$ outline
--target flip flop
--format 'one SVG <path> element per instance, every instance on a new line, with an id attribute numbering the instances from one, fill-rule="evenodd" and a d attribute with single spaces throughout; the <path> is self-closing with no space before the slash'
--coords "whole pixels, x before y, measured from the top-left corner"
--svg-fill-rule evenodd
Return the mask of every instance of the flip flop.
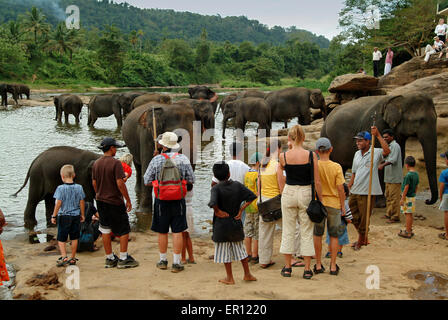
<path id="1" fill-rule="evenodd" d="M 385 215 L 380 218 L 382 219 L 390 219 L 390 217 L 386 215 Z"/>
<path id="2" fill-rule="evenodd" d="M 261 268 L 266 269 L 276 264 L 274 263 L 276 262 L 271 262 L 267 264 L 263 266 L 264 265 L 260 265 Z"/>
<path id="3" fill-rule="evenodd" d="M 444 240 L 448 240 L 446 237 L 446 233 L 440 233 L 438 236 L 439 238 Z"/>
<path id="4" fill-rule="evenodd" d="M 386 223 L 391 224 L 396 223 L 400 223 L 400 220 L 396 220 L 388 219 L 390 220 L 386 221 Z"/>
<path id="5" fill-rule="evenodd" d="M 292 264 L 290 265 L 293 267 L 304 267 L 305 265 L 305 263 L 301 261 L 297 261 Z"/>
<path id="6" fill-rule="evenodd" d="M 411 239 L 414 235 L 414 233 L 410 232 L 412 233 L 409 233 L 405 230 L 400 230 L 399 234 L 397 235 L 404 238 Z"/>

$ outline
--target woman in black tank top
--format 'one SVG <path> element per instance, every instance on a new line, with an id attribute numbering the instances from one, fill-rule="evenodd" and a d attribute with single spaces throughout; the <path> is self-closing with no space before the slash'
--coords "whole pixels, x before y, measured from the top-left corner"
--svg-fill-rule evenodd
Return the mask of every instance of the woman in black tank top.
<path id="1" fill-rule="evenodd" d="M 292 270 L 291 265 L 292 255 L 296 253 L 294 247 L 297 222 L 300 224 L 300 254 L 304 256 L 305 268 L 303 276 L 306 279 L 311 279 L 313 273 L 310 266 L 311 262 L 311 258 L 314 254 L 313 230 L 314 225 L 307 215 L 306 210 L 311 200 L 311 174 L 313 169 L 316 191 L 320 199 L 322 194 L 319 176 L 317 156 L 313 153 L 314 162 L 313 168 L 310 163 L 310 151 L 303 149 L 303 143 L 305 139 L 304 131 L 299 124 L 289 130 L 288 137 L 288 142 L 292 148 L 280 156 L 279 160 L 280 164 L 278 170 L 285 170 L 286 174 L 286 184 L 282 196 L 282 241 L 280 251 L 285 257 L 285 265 L 280 275 L 286 277 L 291 277 Z"/>

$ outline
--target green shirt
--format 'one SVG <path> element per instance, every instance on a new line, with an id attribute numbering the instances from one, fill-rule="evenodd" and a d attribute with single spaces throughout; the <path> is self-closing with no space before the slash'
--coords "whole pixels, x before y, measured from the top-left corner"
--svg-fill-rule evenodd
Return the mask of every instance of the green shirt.
<path id="1" fill-rule="evenodd" d="M 406 197 L 415 197 L 416 195 L 416 189 L 419 183 L 419 177 L 417 172 L 408 172 L 403 181 L 402 186 L 402 193 L 407 185 L 409 185 L 409 187 Z"/>

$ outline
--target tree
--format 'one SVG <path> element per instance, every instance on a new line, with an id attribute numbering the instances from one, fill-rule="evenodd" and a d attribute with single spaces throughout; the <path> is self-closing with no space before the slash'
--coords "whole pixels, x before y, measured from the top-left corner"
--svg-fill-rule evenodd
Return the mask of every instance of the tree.
<path id="1" fill-rule="evenodd" d="M 49 33 L 50 29 L 50 25 L 46 22 L 46 18 L 42 11 L 36 8 L 37 7 L 32 7 L 31 11 L 26 13 L 26 17 L 24 23 L 25 30 L 34 33 L 34 44 L 38 47 L 38 35 L 42 35 L 44 37 Z"/>
<path id="2" fill-rule="evenodd" d="M 74 29 L 70 29 L 70 30 L 66 28 L 65 23 L 61 22 L 57 27 L 53 34 L 53 38 L 48 42 L 46 49 L 50 52 L 55 52 L 62 56 L 68 52 L 70 56 L 70 63 L 72 60 L 73 53 L 74 49 L 74 46 L 79 43 L 79 39 L 78 39 L 76 31 Z"/>
<path id="3" fill-rule="evenodd" d="M 98 43 L 98 58 L 101 63 L 102 67 L 107 70 L 109 75 L 108 79 L 110 83 L 115 83 L 119 79 L 121 72 L 123 68 L 124 58 L 124 53 L 125 43 L 122 38 L 121 32 L 114 26 L 106 26 L 103 34 Z"/>

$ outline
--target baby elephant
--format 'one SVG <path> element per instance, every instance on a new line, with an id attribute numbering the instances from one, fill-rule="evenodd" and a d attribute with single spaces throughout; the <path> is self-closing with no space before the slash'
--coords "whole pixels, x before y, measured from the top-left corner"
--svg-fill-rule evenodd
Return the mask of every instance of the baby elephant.
<path id="1" fill-rule="evenodd" d="M 56 111 L 56 115 L 55 120 L 61 123 L 62 119 L 62 112 L 64 112 L 65 119 L 65 123 L 68 123 L 68 118 L 69 114 L 73 114 L 75 116 L 75 120 L 77 125 L 79 124 L 79 117 L 83 106 L 83 102 L 78 96 L 70 94 L 62 94 L 62 95 L 54 97 L 54 103 Z"/>

